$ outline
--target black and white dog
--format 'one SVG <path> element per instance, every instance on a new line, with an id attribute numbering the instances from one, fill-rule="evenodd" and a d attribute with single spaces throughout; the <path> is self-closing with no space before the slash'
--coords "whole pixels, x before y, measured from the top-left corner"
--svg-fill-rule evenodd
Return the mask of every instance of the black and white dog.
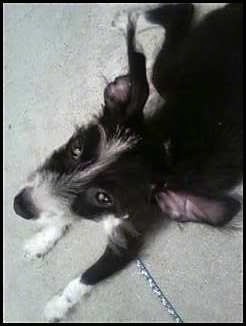
<path id="1" fill-rule="evenodd" d="M 149 21 L 165 28 L 165 40 L 154 64 L 152 81 L 156 89 L 165 100 L 165 104 L 150 117 L 144 118 L 143 110 L 150 93 L 146 73 L 146 62 L 144 54 L 136 50 L 134 20 L 129 17 L 127 35 L 129 74 L 117 78 L 106 86 L 104 93 L 105 102 L 102 111 L 89 124 L 78 129 L 64 146 L 55 151 L 30 177 L 26 185 L 14 199 L 14 212 L 27 219 L 35 219 L 42 229 L 25 246 L 26 255 L 32 257 L 45 255 L 53 246 L 73 220 L 74 216 L 102 222 L 108 235 L 108 244 L 101 258 L 78 278 L 70 282 L 61 294 L 54 297 L 47 305 L 45 312 L 48 321 L 61 320 L 72 307 L 96 284 L 123 268 L 136 257 L 155 219 L 150 213 L 146 218 L 143 213 L 157 207 L 161 215 L 169 217 L 181 222 L 203 222 L 215 226 L 224 226 L 241 208 L 240 202 L 228 193 L 241 181 L 242 174 L 242 4 L 231 4 L 210 13 L 196 25 L 193 20 L 194 8 L 192 4 L 166 5 L 147 11 L 146 16 Z"/>

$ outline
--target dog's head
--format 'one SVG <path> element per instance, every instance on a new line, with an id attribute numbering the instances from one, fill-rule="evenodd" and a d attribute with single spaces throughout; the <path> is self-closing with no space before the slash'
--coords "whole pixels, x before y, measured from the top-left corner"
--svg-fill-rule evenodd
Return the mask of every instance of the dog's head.
<path id="1" fill-rule="evenodd" d="M 150 180 L 147 165 L 142 158 L 141 151 L 143 144 L 141 132 L 143 107 L 148 97 L 148 86 L 146 76 L 144 55 L 135 51 L 134 42 L 134 25 L 129 23 L 128 34 L 129 75 L 119 77 L 107 85 L 104 92 L 104 104 L 101 113 L 97 116 L 86 126 L 82 126 L 76 130 L 67 143 L 58 149 L 30 176 L 26 185 L 14 199 L 14 209 L 17 214 L 27 219 L 37 219 L 41 217 L 50 218 L 55 215 L 61 215 L 72 212 L 81 217 L 92 219 L 99 219 L 103 216 L 112 214 L 120 218 L 127 218 L 134 211 L 134 207 L 139 206 L 149 198 Z"/>
<path id="2" fill-rule="evenodd" d="M 139 152 L 139 146 L 141 146 L 141 138 L 133 130 L 120 125 L 115 125 L 114 131 L 112 124 L 109 129 L 96 119 L 86 127 L 82 127 L 77 130 L 67 143 L 57 150 L 30 176 L 27 184 L 15 198 L 14 205 L 16 213 L 27 219 L 37 218 L 42 215 L 53 215 L 62 214 L 68 210 L 86 218 L 97 218 L 106 214 L 113 214 L 119 217 L 127 215 L 132 206 L 136 205 L 147 194 L 145 190 L 149 182 L 144 163 Z"/>

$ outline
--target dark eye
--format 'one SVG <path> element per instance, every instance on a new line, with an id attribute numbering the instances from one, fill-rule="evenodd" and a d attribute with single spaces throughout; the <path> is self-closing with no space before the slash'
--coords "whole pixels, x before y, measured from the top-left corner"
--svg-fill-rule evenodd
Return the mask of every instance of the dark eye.
<path id="1" fill-rule="evenodd" d="M 95 197 L 97 201 L 100 205 L 107 206 L 111 206 L 112 204 L 112 200 L 108 194 L 102 191 L 98 191 L 100 192 L 97 192 Z"/>
<path id="2" fill-rule="evenodd" d="M 83 147 L 82 149 L 82 145 L 80 139 L 76 139 L 72 144 L 71 151 L 73 159 L 75 160 L 79 159 L 82 153 Z"/>

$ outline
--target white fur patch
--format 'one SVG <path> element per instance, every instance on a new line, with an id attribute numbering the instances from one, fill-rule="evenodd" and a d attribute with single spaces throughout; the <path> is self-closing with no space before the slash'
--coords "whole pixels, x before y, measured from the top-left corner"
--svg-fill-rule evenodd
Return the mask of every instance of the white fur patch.
<path id="1" fill-rule="evenodd" d="M 104 217 L 102 221 L 104 229 L 110 241 L 109 240 L 109 244 L 117 253 L 119 248 L 119 247 L 127 249 L 127 242 L 126 233 L 130 234 L 131 236 L 136 237 L 140 235 L 140 234 L 134 227 L 128 219 L 129 219 L 129 215 L 127 214 L 118 218 L 112 214 Z"/>
<path id="2" fill-rule="evenodd" d="M 43 173 L 37 172 L 32 174 L 25 186 L 29 188 L 30 194 L 34 205 L 41 212 L 38 218 L 31 221 L 39 231 L 39 232 L 26 242 L 24 246 L 24 257 L 31 260 L 38 257 L 42 257 L 50 251 L 56 243 L 63 235 L 68 226 L 72 224 L 73 218 L 68 209 L 66 201 L 55 195 L 55 191 L 53 183 L 56 179 L 56 175 L 51 173 Z"/>
<path id="3" fill-rule="evenodd" d="M 100 154 L 99 158 L 99 162 L 104 162 L 104 164 L 108 161 L 116 160 L 114 159 L 120 154 L 128 150 L 138 142 L 138 139 L 134 136 L 121 135 L 122 131 L 120 128 L 117 128 L 114 137 L 113 137 L 107 141 L 106 138 L 105 132 L 103 128 L 99 126 L 102 135 L 100 136 L 102 137 Z"/>
<path id="4" fill-rule="evenodd" d="M 57 295 L 52 298 L 48 303 L 45 308 L 44 313 L 46 320 L 51 322 L 63 320 L 66 316 L 70 309 L 74 306 L 79 303 L 82 297 L 87 294 L 91 291 L 92 287 L 81 282 L 80 278 L 76 278 L 69 283 L 63 291 L 61 295 Z"/>
<path id="5" fill-rule="evenodd" d="M 111 236 L 113 233 L 114 229 L 122 223 L 122 220 L 119 218 L 117 218 L 113 215 L 108 215 L 103 219 L 103 223 L 104 229 L 107 235 Z"/>
<path id="6" fill-rule="evenodd" d="M 92 178 L 96 176 L 99 173 L 103 172 L 107 167 L 118 159 L 120 155 L 130 149 L 140 140 L 134 136 L 129 135 L 125 134 L 126 135 L 122 134 L 122 130 L 118 128 L 115 134 L 111 139 L 107 140 L 104 129 L 99 125 L 101 136 L 100 152 L 97 161 L 78 173 L 79 172 L 75 172 L 74 175 L 69 176 L 69 184 L 65 184 L 65 186 L 75 191 L 86 183 Z"/>
<path id="7" fill-rule="evenodd" d="M 72 223 L 74 218 L 70 213 L 65 200 L 56 196 L 54 182 L 56 179 L 56 175 L 51 173 L 47 173 L 35 172 L 28 180 L 26 186 L 30 192 L 30 195 L 35 206 L 41 212 L 38 218 L 31 221 L 39 231 L 39 232 L 26 242 L 24 246 L 24 257 L 30 260 L 41 257 L 49 252 L 63 235 L 65 231 Z"/>
<path id="8" fill-rule="evenodd" d="M 60 238 L 62 237 L 68 225 L 64 224 L 49 226 L 45 228 L 41 231 L 39 232 L 25 243 L 24 248 L 24 257 L 28 259 L 40 258 L 49 252 Z"/>
<path id="9" fill-rule="evenodd" d="M 60 199 L 56 194 L 56 187 L 54 184 L 57 178 L 57 174 L 45 172 L 41 173 L 37 172 L 32 180 L 28 182 L 27 186 L 30 187 L 30 194 L 34 204 L 42 213 L 46 217 L 46 221 L 49 216 L 58 216 L 63 215 L 66 207 L 66 202 Z"/>

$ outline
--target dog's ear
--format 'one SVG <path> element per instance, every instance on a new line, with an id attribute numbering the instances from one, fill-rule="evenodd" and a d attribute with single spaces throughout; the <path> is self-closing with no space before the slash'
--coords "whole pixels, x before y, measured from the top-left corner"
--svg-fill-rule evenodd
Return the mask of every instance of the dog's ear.
<path id="1" fill-rule="evenodd" d="M 128 19 L 127 34 L 127 50 L 129 71 L 127 75 L 118 77 L 111 83 L 106 86 L 104 93 L 105 106 L 104 109 L 104 116 L 108 116 L 118 123 L 123 123 L 134 117 L 142 117 L 143 109 L 149 94 L 149 88 L 146 73 L 146 62 L 144 54 L 136 50 L 135 31 L 135 21 L 129 15 Z"/>
<path id="2" fill-rule="evenodd" d="M 190 221 L 195 222 L 201 222 L 216 226 L 222 226 L 228 222 L 240 211 L 241 205 L 239 201 L 234 198 L 230 197 L 214 198 L 210 198 L 201 196 L 197 196 L 189 193 L 181 192 L 165 191 L 161 191 L 156 194 L 156 199 L 159 206 L 161 210 L 172 218 L 178 221 L 182 222 L 186 222 Z"/>

